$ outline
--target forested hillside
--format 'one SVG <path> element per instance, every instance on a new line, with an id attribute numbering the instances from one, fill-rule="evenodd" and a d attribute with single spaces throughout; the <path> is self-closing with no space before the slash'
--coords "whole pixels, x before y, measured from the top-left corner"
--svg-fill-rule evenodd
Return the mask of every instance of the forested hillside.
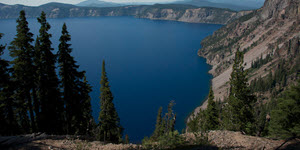
<path id="1" fill-rule="evenodd" d="M 189 119 L 188 130 L 192 131 L 221 129 L 224 130 L 241 131 L 242 133 L 259 136 L 266 136 L 276 138 L 295 138 L 299 136 L 299 110 L 300 47 L 300 2 L 297 0 L 266 0 L 264 6 L 248 15 L 244 16 L 214 32 L 214 34 L 204 39 L 201 43 L 203 47 L 197 52 L 201 56 L 207 58 L 207 62 L 213 66 L 210 72 L 214 77 L 212 81 L 212 90 L 207 101 L 202 106 L 198 107 Z"/>
<path id="2" fill-rule="evenodd" d="M 228 82 L 230 78 L 231 68 L 233 63 L 234 55 L 237 50 L 244 52 L 245 60 L 245 69 L 247 69 L 249 73 L 249 81 L 252 91 L 260 95 L 262 99 L 275 97 L 284 90 L 286 86 L 290 85 L 295 82 L 299 73 L 299 42 L 300 28 L 299 23 L 300 5 L 298 0 L 267 0 L 262 8 L 257 10 L 230 23 L 214 33 L 213 35 L 206 38 L 201 42 L 202 47 L 198 53 L 201 56 L 207 58 L 207 62 L 214 67 L 209 71 L 214 77 L 212 81 L 213 89 L 216 95 L 216 100 L 223 100 L 228 97 L 229 91 L 227 90 L 229 86 Z M 259 86 L 254 86 L 256 84 Z"/>

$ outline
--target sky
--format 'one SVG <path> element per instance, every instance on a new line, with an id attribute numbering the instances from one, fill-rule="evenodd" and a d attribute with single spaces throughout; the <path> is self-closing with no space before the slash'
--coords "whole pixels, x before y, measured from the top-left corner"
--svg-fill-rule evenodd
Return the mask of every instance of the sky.
<path id="1" fill-rule="evenodd" d="M 56 2 L 72 4 L 77 4 L 86 0 L 0 0 L 0 3 L 9 4 L 21 4 L 31 6 L 37 6 L 51 2 Z M 148 3 L 153 2 L 151 3 L 156 3 L 161 2 L 159 3 L 165 2 L 169 2 L 178 1 L 176 0 L 100 0 L 103 1 L 119 3 L 126 3 L 139 2 Z"/>
<path id="2" fill-rule="evenodd" d="M 56 2 L 72 4 L 77 4 L 86 0 L 0 0 L 0 3 L 9 4 L 21 4 L 31 6 L 37 6 L 51 2 Z M 167 2 L 180 1 L 178 0 L 101 0 L 103 1 L 119 3 L 137 3 L 135 2 L 142 3 L 162 3 Z M 208 1 L 227 3 L 243 3 L 247 1 L 248 3 L 251 2 L 261 2 L 265 0 L 210 0 Z"/>

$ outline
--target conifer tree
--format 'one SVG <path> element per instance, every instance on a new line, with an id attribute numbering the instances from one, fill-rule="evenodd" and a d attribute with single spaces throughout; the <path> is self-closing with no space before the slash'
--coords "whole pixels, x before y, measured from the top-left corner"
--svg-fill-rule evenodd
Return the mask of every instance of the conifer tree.
<path id="1" fill-rule="evenodd" d="M 166 129 L 165 133 L 173 132 L 175 129 L 176 118 L 176 114 L 173 111 L 173 107 L 175 104 L 174 100 L 172 100 L 168 105 L 168 111 L 165 116 L 166 124 Z"/>
<path id="2" fill-rule="evenodd" d="M 80 122 L 79 124 L 81 117 L 82 113 L 79 113 L 81 109 L 82 103 L 81 104 L 80 89 L 81 80 L 83 77 L 83 72 L 76 71 L 79 67 L 74 59 L 75 58 L 71 56 L 72 48 L 70 48 L 71 44 L 68 43 L 71 39 L 65 23 L 64 22 L 62 29 L 62 34 L 59 40 L 60 41 L 58 55 L 58 60 L 60 71 L 59 69 L 59 74 L 61 78 L 61 84 L 63 99 L 66 109 L 66 113 L 67 133 L 70 134 L 74 134 L 76 130 L 77 131 L 79 130 Z"/>
<path id="3" fill-rule="evenodd" d="M 255 102 L 255 98 L 251 93 L 248 86 L 247 81 L 247 73 L 244 69 L 244 62 L 243 60 L 244 54 L 238 50 L 237 49 L 233 66 L 233 70 L 231 74 L 230 83 L 230 93 L 228 103 L 224 111 L 224 120 L 223 120 L 225 128 L 230 130 L 246 132 L 247 133 L 251 133 L 252 125 L 254 121 L 253 114 L 253 103 Z"/>
<path id="4" fill-rule="evenodd" d="M 40 50 L 37 53 L 39 57 L 36 61 L 37 70 L 39 71 L 37 75 L 38 81 L 39 86 L 37 91 L 37 95 L 40 101 L 41 110 L 40 115 L 40 131 L 48 133 L 61 134 L 63 129 L 63 111 L 64 107 L 63 102 L 60 97 L 59 87 L 58 89 L 59 82 L 55 71 L 56 67 L 55 65 L 56 61 L 56 56 L 52 52 L 53 48 L 51 48 L 51 43 L 50 39 L 52 35 L 48 33 L 49 29 L 51 28 L 50 24 L 46 21 L 46 15 L 43 11 L 37 21 L 42 25 L 39 31 L 39 38 L 40 47 L 36 50 Z"/>
<path id="5" fill-rule="evenodd" d="M 156 122 L 156 124 L 154 132 L 151 138 L 155 140 L 158 140 L 156 139 L 164 134 L 163 132 L 163 128 L 164 128 L 162 125 L 162 107 L 160 107 L 158 111 Z"/>
<path id="6" fill-rule="evenodd" d="M 122 137 L 122 133 L 123 129 L 120 124 L 120 120 L 119 118 L 113 102 L 113 97 L 109 84 L 105 68 L 105 61 L 103 61 L 102 68 L 102 74 L 100 84 L 101 84 L 100 91 L 100 106 L 101 104 L 100 110 L 101 108 L 99 115 L 99 128 L 98 139 L 101 141 L 107 141 L 116 143 L 120 141 Z"/>
<path id="7" fill-rule="evenodd" d="M 19 119 L 24 130 L 24 132 L 36 131 L 35 124 L 34 114 L 33 110 L 31 93 L 34 86 L 34 72 L 33 59 L 32 61 L 33 55 L 33 47 L 31 44 L 33 41 L 33 35 L 30 31 L 25 15 L 25 11 L 22 10 L 18 19 L 17 20 L 17 33 L 9 48 L 10 52 L 10 56 L 14 59 L 11 63 L 13 66 L 13 79 L 16 84 L 16 89 L 15 98 L 17 99 Z M 27 111 L 29 111 L 30 119 L 28 118 Z"/>
<path id="8" fill-rule="evenodd" d="M 41 109 L 40 98 L 39 100 L 37 93 L 38 95 L 38 89 L 42 86 L 38 84 L 41 83 L 42 83 L 41 77 L 42 73 L 41 70 L 42 66 L 39 66 L 42 64 L 38 63 L 41 61 L 39 59 L 41 58 L 40 51 L 41 53 L 40 47 L 40 43 L 38 35 L 35 41 L 34 52 L 34 54 L 33 61 L 35 69 L 34 76 L 35 79 L 33 84 L 35 85 L 32 92 L 33 101 L 34 109 L 36 117 L 37 131 L 40 131 L 41 125 L 40 113 Z"/>
<path id="9" fill-rule="evenodd" d="M 78 128 L 78 133 L 81 134 L 91 135 L 92 130 L 94 127 L 94 120 L 92 116 L 91 99 L 91 98 L 89 95 L 89 94 L 92 90 L 92 87 L 89 85 L 85 75 L 84 74 L 83 82 L 81 82 L 80 90 L 81 88 L 80 97 L 80 104 L 81 112 L 80 110 L 81 117 L 79 125 L 80 125 L 79 130 Z"/>
<path id="10" fill-rule="evenodd" d="M 271 111 L 271 118 L 270 123 L 269 130 L 272 136 L 278 137 L 281 138 L 295 138 L 300 136 L 300 80 L 298 80 L 297 86 L 293 86 L 283 94 L 283 96 L 277 100 L 277 105 L 275 109 Z"/>
<path id="11" fill-rule="evenodd" d="M 10 78 L 9 62 L 1 58 L 1 54 L 2 55 L 5 48 L 5 46 L 1 45 L 0 46 L 0 127 L 1 125 L 0 131 L 0 135 L 13 135 L 18 133 L 19 127 L 16 121 L 15 115 L 13 110 L 14 108 L 13 106 L 14 104 L 12 96 L 13 94 L 13 87 L 12 89 L 13 84 Z M 0 40 L 2 36 L 2 34 L 1 33 L 0 36 Z"/>
<path id="12" fill-rule="evenodd" d="M 217 107 L 215 102 L 214 99 L 214 94 L 212 88 L 210 88 L 208 99 L 208 103 L 207 108 L 205 114 L 206 112 L 205 119 L 205 123 L 204 128 L 207 130 L 213 130 L 217 129 L 219 124 L 218 117 L 218 111 L 216 107 Z"/>

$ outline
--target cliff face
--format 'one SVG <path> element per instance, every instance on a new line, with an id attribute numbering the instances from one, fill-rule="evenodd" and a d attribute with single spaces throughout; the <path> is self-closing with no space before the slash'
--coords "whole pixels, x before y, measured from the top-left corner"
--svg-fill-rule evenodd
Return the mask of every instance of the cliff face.
<path id="1" fill-rule="evenodd" d="M 145 18 L 163 20 L 170 20 L 186 22 L 197 23 L 207 23 L 222 24 L 226 24 L 238 18 L 247 14 L 251 13 L 253 11 L 247 11 L 235 12 L 227 9 L 211 8 L 192 8 L 179 11 L 171 8 L 165 8 L 159 9 L 155 8 L 150 11 L 142 12 L 140 12 L 136 15 L 141 18 Z"/>
<path id="2" fill-rule="evenodd" d="M 186 22 L 199 23 L 203 23 L 226 24 L 242 16 L 250 13 L 251 11 L 236 12 L 227 9 L 213 8 L 199 8 L 194 6 L 186 5 L 165 5 L 161 4 L 151 5 L 131 6 L 117 7 L 104 8 L 88 7 L 80 7 L 72 5 L 63 4 L 55 3 L 51 3 L 37 7 L 31 7 L 20 5 L 8 5 L 0 4 L 0 19 L 13 18 L 17 18 L 19 15 L 19 11 L 25 10 L 27 17 L 31 18 L 35 18 L 39 16 L 42 10 L 46 13 L 48 18 L 56 18 L 79 17 L 88 17 L 111 16 L 134 16 L 138 18 L 144 18 L 160 20 L 169 20 Z"/>
<path id="3" fill-rule="evenodd" d="M 249 72 L 249 83 L 257 78 L 267 76 L 271 71 L 274 75 L 281 65 L 286 72 L 286 79 L 288 83 L 293 83 L 296 79 L 299 72 L 299 58 L 300 14 L 300 0 L 266 0 L 266 1 L 263 7 L 228 24 L 214 33 L 213 35 L 208 37 L 201 42 L 202 46 L 198 53 L 201 56 L 207 58 L 207 63 L 213 66 L 210 72 L 214 77 L 212 81 L 213 88 L 216 100 L 224 100 L 229 94 L 228 90 L 229 86 L 228 83 L 232 70 L 232 66 L 234 55 L 237 49 L 244 52 L 245 67 Z M 282 85 L 279 83 L 274 83 L 277 85 L 274 89 L 279 91 L 284 91 L 289 84 Z M 266 99 L 270 98 L 270 92 L 257 91 Z M 254 69 L 252 65 L 259 59 L 266 60 L 260 62 L 264 62 Z M 206 109 L 206 103 L 201 107 Z"/>

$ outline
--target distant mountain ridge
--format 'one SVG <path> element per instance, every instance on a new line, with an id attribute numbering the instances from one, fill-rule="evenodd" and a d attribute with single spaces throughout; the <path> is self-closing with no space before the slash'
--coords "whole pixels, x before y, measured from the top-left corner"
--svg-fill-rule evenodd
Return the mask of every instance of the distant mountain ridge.
<path id="1" fill-rule="evenodd" d="M 208 0 L 184 0 L 180 1 L 177 1 L 173 3 L 176 4 L 185 4 L 192 5 L 200 7 L 208 7 L 221 8 L 225 8 L 237 11 L 245 10 L 249 10 L 256 9 L 255 7 L 251 7 L 242 5 L 230 4 L 226 3 L 222 3 L 212 2 Z"/>
<path id="2" fill-rule="evenodd" d="M 139 5 L 116 7 L 81 7 L 73 5 L 68 4 L 54 3 L 47 3 L 49 4 L 42 5 L 38 7 L 33 7 L 21 5 L 10 5 L 0 4 L 0 19 L 14 18 L 18 18 L 20 10 L 25 10 L 28 18 L 34 18 L 39 17 L 41 12 L 44 11 L 49 18 L 57 18 L 80 17 L 88 17 L 111 16 L 133 16 L 139 18 L 145 18 L 157 20 L 169 20 L 185 22 L 202 23 L 225 24 L 251 12 L 252 11 L 247 11 L 237 12 L 230 10 L 226 9 L 214 8 L 202 8 L 190 5 L 176 4 L 166 4 L 144 5 Z"/>
<path id="3" fill-rule="evenodd" d="M 124 6 L 124 5 L 117 3 L 108 2 L 97 0 L 88 0 L 81 2 L 77 4 L 76 5 L 76 6 L 91 7 L 117 7 Z"/>

